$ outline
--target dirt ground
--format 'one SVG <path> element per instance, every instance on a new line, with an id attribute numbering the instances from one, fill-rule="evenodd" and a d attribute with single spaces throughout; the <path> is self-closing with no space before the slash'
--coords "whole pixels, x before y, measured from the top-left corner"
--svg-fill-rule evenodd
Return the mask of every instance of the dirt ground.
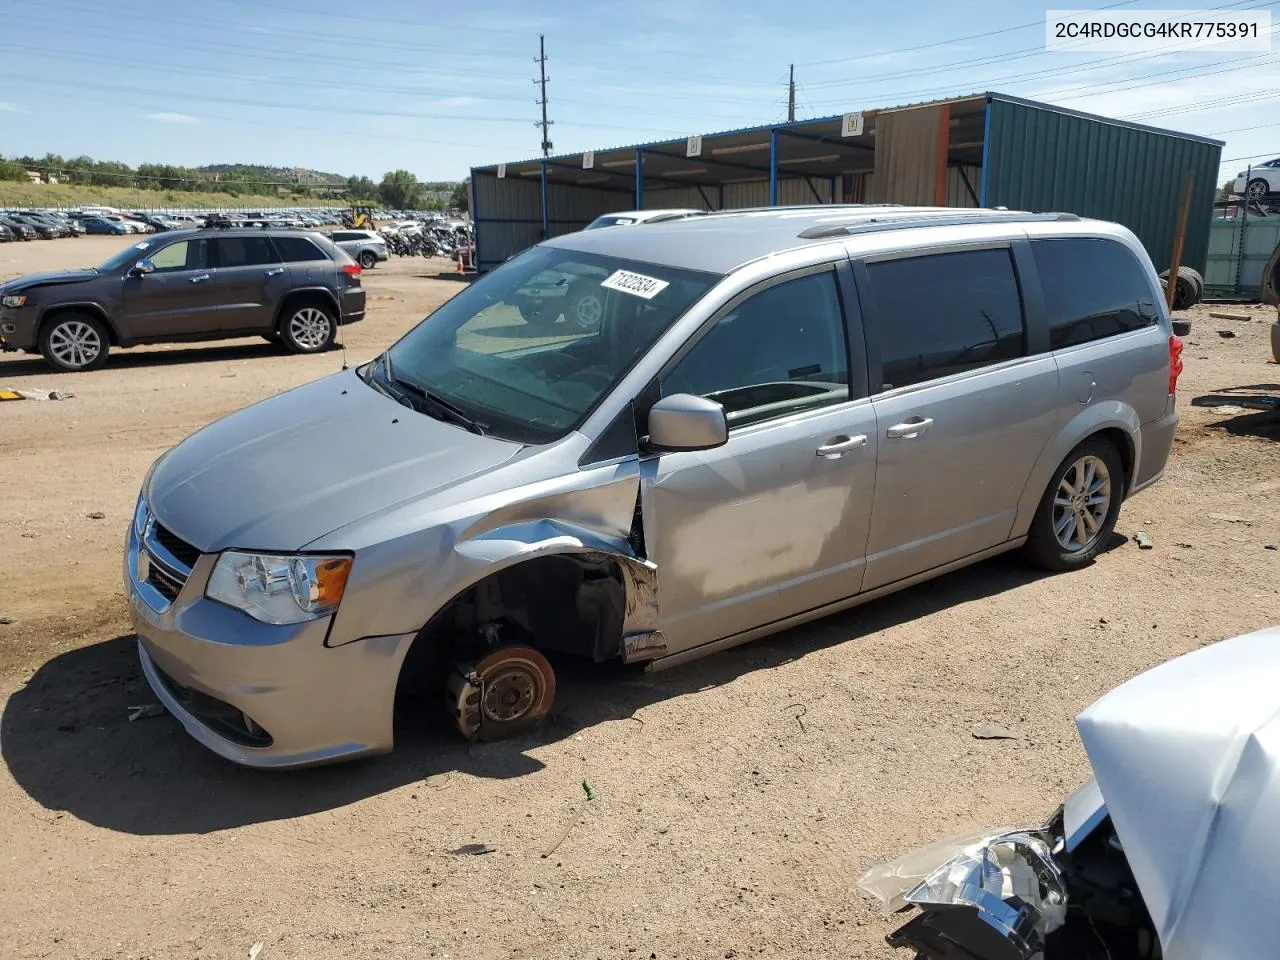
<path id="1" fill-rule="evenodd" d="M 1239 397 L 1280 396 L 1280 368 L 1267 363 L 1270 307 L 1229 308 L 1250 320 L 1216 320 L 1196 308 L 1179 399 L 1183 420 L 1166 479 L 1124 506 L 1117 533 L 1149 533 L 1153 550 L 1121 538 L 1089 570 L 1048 577 L 1005 557 L 744 648 L 658 675 L 586 668 L 563 678 L 556 713 L 540 732 L 517 743 L 465 746 L 437 721 L 406 724 L 391 757 L 287 775 L 237 769 L 194 743 L 170 717 L 128 721 L 130 706 L 154 702 L 138 672 L 120 585 L 121 547 L 142 474 L 157 455 L 212 418 L 340 368 L 341 354 L 291 358 L 256 340 L 120 351 L 101 372 L 57 376 L 27 355 L 0 355 L 0 387 L 70 389 L 70 401 L 0 403 L 0 618 L 0 749 L 0 958 L 242 958 L 260 940 L 260 960 L 375 957 L 574 958 L 890 957 L 882 938 L 893 926 L 855 886 L 865 868 L 967 826 L 1038 823 L 1088 772 L 1071 718 L 1126 677 L 1196 647 L 1280 621 L 1280 510 L 1280 420 L 1245 408 Z M 460 287 L 436 276 L 448 262 L 399 259 L 366 274 L 370 316 L 345 334 L 351 363 L 371 357 Z M 114 237 L 0 245 L 0 276 L 99 262 L 121 245 Z M 979 742 L 970 730 L 986 720 L 1011 728 L 1019 739 Z M 493 847 L 486 855 L 453 853 L 468 843 Z"/>

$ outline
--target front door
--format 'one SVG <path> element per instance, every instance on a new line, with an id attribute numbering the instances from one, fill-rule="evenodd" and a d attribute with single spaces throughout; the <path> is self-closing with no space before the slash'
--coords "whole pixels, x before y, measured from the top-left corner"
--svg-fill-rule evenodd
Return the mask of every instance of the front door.
<path id="1" fill-rule="evenodd" d="M 151 248 L 139 257 L 150 259 L 155 270 L 143 275 L 126 275 L 123 282 L 126 329 L 121 332 L 128 340 L 143 340 L 204 334 L 219 330 L 219 298 L 216 286 L 217 271 L 211 266 L 211 240 L 197 237 Z"/>
<path id="2" fill-rule="evenodd" d="M 658 568 L 660 626 L 672 653 L 792 616 L 859 592 L 877 457 L 875 415 L 859 384 L 851 388 L 849 349 L 835 269 L 829 266 L 770 282 L 734 300 L 660 379 L 662 395 L 684 393 L 705 396 L 724 404 L 729 423 L 728 444 L 709 451 L 666 454 L 642 464 L 642 510 L 646 549 Z M 854 362 L 863 364 L 860 342 Z"/>
<path id="3" fill-rule="evenodd" d="M 280 298 L 290 285 L 289 273 L 267 235 L 218 236 L 215 240 L 218 253 L 218 286 L 222 301 L 219 326 L 226 332 L 261 331 L 269 330 L 275 320 L 275 310 Z"/>
<path id="4" fill-rule="evenodd" d="M 1051 356 L 1028 349 L 1026 326 L 1010 248 L 999 247 L 875 261 L 858 271 L 868 293 L 863 300 L 868 341 L 878 345 L 879 363 L 872 362 L 873 396 L 880 442 L 864 589 L 872 589 L 999 545 L 1009 539 L 1018 504 L 1036 459 L 1054 432 L 1059 373 Z"/>

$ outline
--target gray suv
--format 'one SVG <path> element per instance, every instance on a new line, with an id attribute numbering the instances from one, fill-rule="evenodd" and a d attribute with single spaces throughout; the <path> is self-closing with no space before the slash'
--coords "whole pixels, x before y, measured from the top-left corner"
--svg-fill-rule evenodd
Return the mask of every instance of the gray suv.
<path id="1" fill-rule="evenodd" d="M 20 277 L 0 286 L 0 350 L 40 352 L 54 369 L 64 371 L 92 370 L 105 364 L 110 346 L 128 347 L 144 343 L 209 340 L 256 335 L 278 342 L 294 353 L 315 353 L 333 344 L 338 326 L 364 318 L 366 296 L 360 280 L 361 268 L 322 234 L 249 228 L 169 232 L 137 241 L 94 269 Z"/>
<path id="2" fill-rule="evenodd" d="M 230 760 L 263 767 L 299 766 L 390 750 L 396 704 L 413 710 L 413 690 L 442 698 L 463 736 L 490 740 L 523 732 L 547 715 L 556 694 L 550 655 L 666 667 L 728 648 L 1016 548 L 1050 571 L 1086 566 L 1108 542 L 1122 501 L 1162 476 L 1177 424 L 1174 393 L 1181 362 L 1152 262 L 1128 229 L 1066 215 L 886 207 L 817 208 L 715 214 L 638 229 L 576 232 L 529 249 L 460 292 L 372 362 L 284 393 L 204 428 L 160 458 L 143 481 L 123 564 L 143 670 L 158 697 L 196 739 Z M 589 278 L 601 298 L 600 321 L 586 330 L 570 316 L 523 315 L 527 288 L 564 277 Z"/>

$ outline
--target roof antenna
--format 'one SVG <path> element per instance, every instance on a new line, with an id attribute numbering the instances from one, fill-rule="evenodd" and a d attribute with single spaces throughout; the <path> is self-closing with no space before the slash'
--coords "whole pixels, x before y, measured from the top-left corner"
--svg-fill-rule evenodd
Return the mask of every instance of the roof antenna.
<path id="1" fill-rule="evenodd" d="M 343 325 L 340 319 L 336 327 L 336 334 L 337 342 L 342 354 L 342 360 L 341 371 L 346 371 L 349 367 L 345 345 L 345 341 L 342 332 Z"/>

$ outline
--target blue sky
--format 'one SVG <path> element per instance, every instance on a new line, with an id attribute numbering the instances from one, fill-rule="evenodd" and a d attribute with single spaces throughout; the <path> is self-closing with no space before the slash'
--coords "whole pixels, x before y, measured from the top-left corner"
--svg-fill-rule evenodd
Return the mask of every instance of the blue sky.
<path id="1" fill-rule="evenodd" d="M 178 163 L 252 162 L 378 176 L 388 169 L 407 168 L 423 179 L 459 179 L 471 165 L 538 155 L 536 63 L 538 33 L 547 37 L 551 137 L 558 154 L 765 123 L 785 117 L 787 64 L 795 62 L 801 119 L 991 89 L 1227 140 L 1225 173 L 1244 166 L 1234 158 L 1280 156 L 1280 43 L 1274 54 L 1205 52 L 1161 54 L 1045 53 L 1042 5 L 1006 0 L 916 0 L 912 4 L 854 3 L 798 6 L 762 0 L 603 0 L 531 4 L 524 0 L 471 0 L 467 2 L 272 0 L 42 0 L 0 6 L 5 55 L 0 71 L 0 152 Z M 1128 0 L 1121 9 L 1276 9 L 1280 2 Z M 1103 6 L 1095 0 L 1053 3 L 1054 8 Z"/>

